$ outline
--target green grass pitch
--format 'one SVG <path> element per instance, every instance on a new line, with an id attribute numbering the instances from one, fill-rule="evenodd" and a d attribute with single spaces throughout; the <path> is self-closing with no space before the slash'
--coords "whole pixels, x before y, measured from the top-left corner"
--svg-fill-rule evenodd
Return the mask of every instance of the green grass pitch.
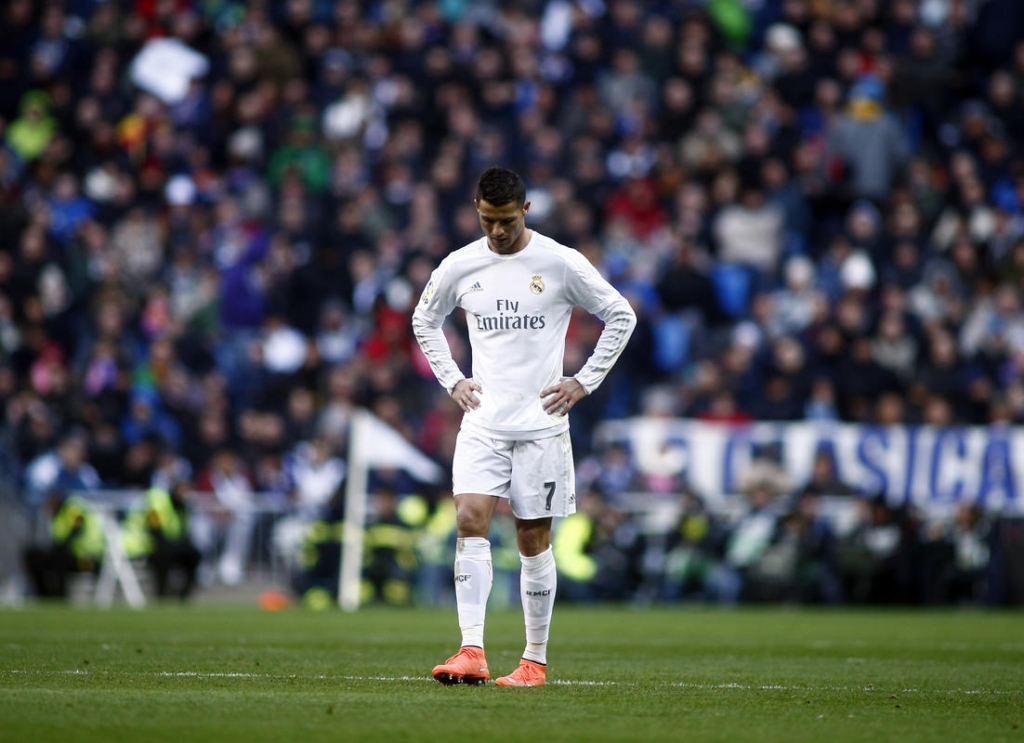
<path id="1" fill-rule="evenodd" d="M 197 741 L 532 741 L 788 741 L 923 741 L 1024 741 L 1024 613 L 768 609 L 661 608 L 648 610 L 562 605 L 556 609 L 549 654 L 549 685 L 543 688 L 445 687 L 429 679 L 429 669 L 456 649 L 455 610 L 368 610 L 353 614 L 292 610 L 270 613 L 243 607 L 159 607 L 143 611 L 42 607 L 0 611 L 0 741 L 170 741 L 178 743 Z M 493 676 L 510 672 L 524 644 L 521 614 L 512 610 L 490 614 L 487 628 L 488 658 Z"/>

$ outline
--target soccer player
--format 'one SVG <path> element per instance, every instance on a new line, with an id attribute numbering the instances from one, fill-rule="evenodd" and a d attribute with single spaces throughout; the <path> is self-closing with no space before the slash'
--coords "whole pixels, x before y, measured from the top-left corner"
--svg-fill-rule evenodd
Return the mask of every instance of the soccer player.
<path id="1" fill-rule="evenodd" d="M 567 413 L 603 381 L 626 344 L 637 321 L 631 306 L 580 253 L 526 227 L 526 187 L 517 172 L 494 166 L 480 175 L 474 200 L 484 236 L 446 256 L 432 274 L 412 317 L 413 330 L 438 380 L 464 412 L 453 461 L 453 489 L 457 514 L 455 589 L 462 644 L 460 651 L 433 669 L 433 677 L 444 684 L 485 683 L 490 677 L 484 651 L 485 610 L 492 582 L 489 528 L 499 498 L 509 498 L 515 520 L 521 563 L 521 593 L 526 629 L 526 648 L 518 668 L 495 682 L 504 686 L 539 686 L 545 683 L 549 629 L 556 590 L 556 571 L 551 546 L 552 518 L 575 512 L 575 480 Z M 565 338 L 573 306 L 581 306 L 606 323 L 591 357 L 573 377 L 562 376 Z M 466 378 L 454 361 L 441 326 L 456 306 L 465 310 L 472 353 L 473 378 Z"/>

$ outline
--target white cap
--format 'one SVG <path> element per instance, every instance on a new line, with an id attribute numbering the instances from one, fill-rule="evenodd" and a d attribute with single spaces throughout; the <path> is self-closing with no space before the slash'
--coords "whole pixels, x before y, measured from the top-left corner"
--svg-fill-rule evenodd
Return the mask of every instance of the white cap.
<path id="1" fill-rule="evenodd" d="M 766 45 L 769 50 L 776 53 L 795 50 L 802 47 L 802 39 L 799 31 L 794 27 L 788 24 L 782 23 L 775 23 L 768 27 L 766 34 Z"/>
<path id="2" fill-rule="evenodd" d="M 244 161 L 251 161 L 259 158 L 263 152 L 263 139 L 259 130 L 252 126 L 248 126 L 239 129 L 232 133 L 228 140 L 227 149 L 231 156 Z"/>
<path id="3" fill-rule="evenodd" d="M 792 257 L 787 261 L 785 269 L 785 276 L 787 284 L 793 286 L 804 287 L 811 283 L 815 275 L 815 269 L 811 260 L 805 256 L 799 255 Z"/>
<path id="4" fill-rule="evenodd" d="M 117 179 L 107 171 L 100 167 L 94 167 L 87 175 L 84 181 L 84 192 L 92 201 L 104 203 L 109 201 L 114 197 L 117 186 Z"/>
<path id="5" fill-rule="evenodd" d="M 197 189 L 193 180 L 188 175 L 178 174 L 169 179 L 165 186 L 165 197 L 168 203 L 173 206 L 186 206 L 193 203 L 197 194 Z"/>
<path id="6" fill-rule="evenodd" d="M 844 261 L 840 269 L 840 278 L 843 285 L 846 289 L 857 290 L 868 290 L 874 286 L 876 279 L 876 273 L 873 265 L 869 257 L 861 251 L 855 251 Z"/>
<path id="7" fill-rule="evenodd" d="M 762 333 L 754 323 L 748 320 L 745 320 L 736 325 L 732 332 L 731 339 L 733 344 L 750 350 L 755 350 L 760 347 L 762 340 Z"/>
<path id="8" fill-rule="evenodd" d="M 264 365 L 270 372 L 292 374 L 299 369 L 305 361 L 309 344 L 305 336 L 294 328 L 284 327 L 272 331 L 263 341 Z"/>

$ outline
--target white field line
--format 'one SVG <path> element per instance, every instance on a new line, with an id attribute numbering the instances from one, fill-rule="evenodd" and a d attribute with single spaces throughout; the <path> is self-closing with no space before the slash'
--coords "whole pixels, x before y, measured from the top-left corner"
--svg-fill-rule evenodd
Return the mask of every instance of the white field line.
<path id="1" fill-rule="evenodd" d="M 895 690 L 873 686 L 862 687 L 826 685 L 810 686 L 767 684 L 763 685 L 732 683 L 709 684 L 681 682 L 667 682 L 666 686 L 677 688 L 702 691 L 775 691 L 798 692 L 858 692 L 895 694 L 952 695 L 1024 695 L 1024 689 L 1003 690 L 993 689 L 942 689 L 926 690 L 907 688 Z M 151 674 L 135 674 L 171 678 L 292 680 L 323 680 L 402 683 L 433 681 L 429 676 L 389 676 L 266 674 L 239 672 L 207 672 L 185 671 L 178 672 L 164 671 Z M 53 670 L 0 669 L 0 677 L 7 675 L 104 675 L 84 669 Z M 639 684 L 621 682 L 571 679 L 555 679 L 547 683 L 557 686 L 635 686 Z"/>

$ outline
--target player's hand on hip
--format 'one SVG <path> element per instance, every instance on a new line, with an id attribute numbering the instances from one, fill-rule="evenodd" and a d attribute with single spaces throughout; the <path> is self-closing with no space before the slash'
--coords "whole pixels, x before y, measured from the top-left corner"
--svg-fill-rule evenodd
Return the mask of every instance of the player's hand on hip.
<path id="1" fill-rule="evenodd" d="M 477 409 L 480 405 L 480 401 L 476 394 L 482 391 L 482 387 L 471 378 L 467 378 L 459 381 L 453 388 L 451 392 L 451 397 L 457 402 L 464 412 L 468 412 Z"/>
<path id="2" fill-rule="evenodd" d="M 543 400 L 544 411 L 550 415 L 566 415 L 578 401 L 586 396 L 586 391 L 577 379 L 573 377 L 563 377 L 558 383 L 541 391 L 540 395 Z"/>

